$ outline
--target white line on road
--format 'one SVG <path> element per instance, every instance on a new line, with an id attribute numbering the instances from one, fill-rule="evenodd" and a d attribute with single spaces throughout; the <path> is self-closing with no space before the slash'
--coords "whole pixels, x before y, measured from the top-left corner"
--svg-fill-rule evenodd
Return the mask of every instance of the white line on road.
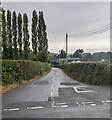
<path id="1" fill-rule="evenodd" d="M 37 106 L 39 107 L 36 106 L 34 107 L 29 107 L 25 108 L 28 110 L 31 109 L 35 110 L 33 109 L 41 109 L 45 107 Z"/>
<path id="2" fill-rule="evenodd" d="M 51 107 L 53 108 L 57 106 L 53 105 Z"/>
<path id="3" fill-rule="evenodd" d="M 90 104 L 91 106 L 95 106 L 97 104 Z"/>
<path id="4" fill-rule="evenodd" d="M 112 100 L 107 100 L 106 103 L 111 103 L 112 101 Z"/>
<path id="5" fill-rule="evenodd" d="M 54 103 L 57 105 L 65 105 L 67 103 Z"/>
<path id="6" fill-rule="evenodd" d="M 105 103 L 107 101 L 102 101 L 100 102 Z"/>
<path id="7" fill-rule="evenodd" d="M 63 105 L 61 106 L 57 105 L 53 105 L 52 108 L 64 108 L 69 106 L 67 105 Z"/>
<path id="8" fill-rule="evenodd" d="M 82 102 L 82 104 L 86 104 L 93 103 L 93 101 L 88 102 L 90 101 L 86 102 Z"/>
<path id="9" fill-rule="evenodd" d="M 64 108 L 69 106 L 68 105 L 63 105 L 60 107 Z"/>
<path id="10" fill-rule="evenodd" d="M 92 90 L 87 90 L 79 91 L 78 92 L 77 87 L 73 87 L 73 89 L 74 89 L 76 93 L 82 93 L 91 92 L 95 92 Z"/>
<path id="11" fill-rule="evenodd" d="M 51 91 L 51 96 L 52 98 L 53 94 Z"/>
<path id="12" fill-rule="evenodd" d="M 112 101 L 112 100 L 108 100 L 104 101 L 100 101 L 103 103 L 111 103 Z"/>
<path id="13" fill-rule="evenodd" d="M 80 103 L 76 102 L 77 105 Z"/>
<path id="14" fill-rule="evenodd" d="M 9 109 L 5 109 L 2 111 L 18 111 L 20 109 L 18 108 L 13 108 Z"/>
<path id="15" fill-rule="evenodd" d="M 51 105 L 54 106 L 54 103 L 52 101 Z"/>

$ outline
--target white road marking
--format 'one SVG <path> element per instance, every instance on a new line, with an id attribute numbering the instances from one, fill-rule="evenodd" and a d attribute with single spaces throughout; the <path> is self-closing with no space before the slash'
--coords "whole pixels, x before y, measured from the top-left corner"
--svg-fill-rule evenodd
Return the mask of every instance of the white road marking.
<path id="1" fill-rule="evenodd" d="M 82 104 L 86 104 L 93 103 L 93 101 L 89 101 L 91 102 L 82 102 Z"/>
<path id="2" fill-rule="evenodd" d="M 108 100 L 104 101 L 100 101 L 103 103 L 111 103 L 112 101 L 112 100 Z"/>
<path id="3" fill-rule="evenodd" d="M 65 105 L 67 103 L 54 103 L 57 105 Z"/>
<path id="4" fill-rule="evenodd" d="M 33 109 L 41 109 L 45 107 L 37 106 L 39 107 L 36 106 L 34 107 L 29 107 L 25 108 L 28 110 L 31 109 L 35 110 Z"/>
<path id="5" fill-rule="evenodd" d="M 2 111 L 7 111 L 9 109 L 5 109 Z"/>
<path id="6" fill-rule="evenodd" d="M 97 104 L 90 104 L 91 106 L 95 106 Z"/>
<path id="7" fill-rule="evenodd" d="M 51 91 L 51 96 L 52 98 L 53 94 Z"/>
<path id="8" fill-rule="evenodd" d="M 64 108 L 69 106 L 68 105 L 63 105 L 60 107 Z"/>
<path id="9" fill-rule="evenodd" d="M 53 105 L 51 107 L 53 108 L 57 106 Z"/>
<path id="10" fill-rule="evenodd" d="M 102 101 L 100 102 L 105 103 L 105 101 Z"/>
<path id="11" fill-rule="evenodd" d="M 76 89 L 80 87 L 74 87 L 72 88 L 76 91 L 74 92 L 80 93 L 93 92 L 95 92 L 93 90 L 89 90 L 79 91 Z"/>
<path id="12" fill-rule="evenodd" d="M 40 109 L 45 108 L 40 106 L 38 108 Z"/>
<path id="13" fill-rule="evenodd" d="M 57 105 L 53 105 L 52 108 L 56 108 L 54 107 L 60 108 L 58 107 L 63 108 L 68 107 L 68 105 L 63 105 L 61 106 Z"/>
<path id="14" fill-rule="evenodd" d="M 54 106 L 54 103 L 52 101 L 51 105 Z"/>
<path id="15" fill-rule="evenodd" d="M 3 111 L 18 111 L 20 109 L 18 108 L 12 108 L 8 109 L 4 109 Z"/>
<path id="16" fill-rule="evenodd" d="M 108 100 L 104 102 L 108 103 L 111 103 L 112 101 L 112 100 Z"/>
<path id="17" fill-rule="evenodd" d="M 79 104 L 77 101 L 76 104 Z"/>

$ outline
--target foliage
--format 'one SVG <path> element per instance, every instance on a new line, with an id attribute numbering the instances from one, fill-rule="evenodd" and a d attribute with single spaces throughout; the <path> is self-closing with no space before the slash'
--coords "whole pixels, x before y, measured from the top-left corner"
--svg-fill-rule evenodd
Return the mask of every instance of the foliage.
<path id="1" fill-rule="evenodd" d="M 29 80 L 36 76 L 41 75 L 50 70 L 50 66 L 49 64 L 40 62 L 23 60 L 3 60 L 2 63 L 2 80 L 3 84 L 11 84 L 15 82 L 19 82 L 18 83 L 22 81 L 20 80 Z"/>
<path id="2" fill-rule="evenodd" d="M 41 61 L 47 61 L 48 51 L 48 41 L 47 36 L 46 27 L 44 19 L 43 12 L 41 11 L 39 11 L 39 18 L 38 31 L 38 49 L 40 53 L 39 58 L 40 56 L 39 60 L 41 57 Z M 44 53 L 43 55 L 41 54 Z"/>
<path id="3" fill-rule="evenodd" d="M 22 16 L 20 12 L 17 17 L 15 10 L 14 10 L 11 15 L 11 11 L 7 10 L 7 17 L 5 14 L 5 10 L 2 9 L 2 15 L 1 13 L 2 18 L 2 22 L 1 27 L 2 27 L 1 31 L 2 37 L 2 47 L 0 47 L 1 51 L 2 51 L 2 55 L 0 57 L 2 56 L 4 60 L 5 59 L 16 59 L 14 60 L 23 59 L 28 59 L 26 60 L 32 59 L 32 54 L 33 56 L 34 61 L 35 60 L 47 61 L 48 53 L 48 43 L 46 27 L 43 13 L 42 11 L 40 12 L 39 10 L 39 21 L 38 18 L 37 11 L 33 10 L 32 17 L 32 41 L 30 42 L 29 27 L 27 14 L 25 12 Z M 32 45 L 32 49 L 30 49 L 30 44 Z M 38 53 L 39 50 L 39 55 Z M 43 56 L 42 54 L 43 52 Z M 32 53 L 33 51 L 33 54 Z M 40 58 L 37 58 L 38 57 Z"/>
<path id="4" fill-rule="evenodd" d="M 23 58 L 22 45 L 22 41 L 23 43 L 22 38 L 22 16 L 20 12 L 18 15 L 18 47 L 19 45 L 18 53 L 19 59 L 22 59 Z"/>
<path id="5" fill-rule="evenodd" d="M 7 10 L 7 31 L 8 45 L 8 57 L 9 59 L 13 59 L 13 51 L 12 44 L 13 46 L 12 41 L 12 31 L 11 24 L 12 26 L 11 21 L 11 11 Z"/>
<path id="6" fill-rule="evenodd" d="M 18 50 L 17 45 L 18 47 L 17 36 L 17 18 L 15 10 L 12 14 L 12 26 L 13 40 L 13 52 L 14 50 L 13 55 L 14 53 L 13 58 L 14 59 L 18 59 Z"/>
<path id="7" fill-rule="evenodd" d="M 77 49 L 71 57 L 76 58 L 81 58 L 82 60 L 82 53 L 85 51 L 82 49 Z"/>
<path id="8" fill-rule="evenodd" d="M 37 54 L 37 19 L 38 21 L 37 16 L 37 12 L 34 10 L 32 14 L 32 45 L 33 53 L 36 54 Z"/>
<path id="9" fill-rule="evenodd" d="M 24 50 L 24 57 L 25 59 L 29 59 L 29 55 L 30 47 L 29 49 L 30 44 L 29 40 L 29 36 L 28 23 L 28 18 L 26 13 L 24 13 L 23 18 L 23 36 Z"/>
<path id="10" fill-rule="evenodd" d="M 66 73 L 75 79 L 80 81 L 81 82 L 90 83 L 88 84 L 103 85 L 110 85 L 110 66 L 112 66 L 112 65 L 108 64 L 110 63 L 100 62 L 84 62 L 80 63 L 76 63 L 64 64 L 60 66 Z"/>
<path id="11" fill-rule="evenodd" d="M 2 54 L 3 58 L 3 59 L 7 59 L 8 57 L 8 50 L 7 46 L 8 42 L 7 44 L 7 38 L 6 25 L 6 21 L 5 14 L 5 10 L 2 9 L 2 42 L 3 40 L 2 44 L 3 48 L 3 53 L 2 51 L 3 55 Z"/>
<path id="12" fill-rule="evenodd" d="M 38 50 L 41 51 L 47 51 L 48 47 L 48 39 L 47 38 L 46 27 L 44 19 L 43 12 L 41 11 L 39 11 L 39 19 L 38 32 L 38 46 L 39 44 Z"/>
<path id="13" fill-rule="evenodd" d="M 66 58 L 66 52 L 63 50 L 61 50 L 60 53 L 60 58 Z"/>
<path id="14" fill-rule="evenodd" d="M 96 61 L 104 59 L 105 60 L 110 60 L 111 57 L 112 59 L 112 53 L 110 52 L 105 52 L 107 53 L 103 52 L 96 52 L 98 53 L 93 53 L 92 56 L 92 60 Z"/>
<path id="15" fill-rule="evenodd" d="M 39 53 L 38 51 L 38 56 L 37 57 L 39 61 L 43 62 L 47 62 L 47 52 L 45 51 L 40 51 Z"/>

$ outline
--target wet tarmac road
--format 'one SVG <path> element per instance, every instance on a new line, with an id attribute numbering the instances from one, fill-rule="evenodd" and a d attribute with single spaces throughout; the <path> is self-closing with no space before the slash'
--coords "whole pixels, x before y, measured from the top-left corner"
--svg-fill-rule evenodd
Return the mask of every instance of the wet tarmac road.
<path id="1" fill-rule="evenodd" d="M 66 75 L 61 69 L 56 68 L 52 68 L 51 72 L 46 75 L 40 79 L 39 80 L 35 80 L 31 82 L 20 87 L 14 89 L 2 95 L 3 101 L 3 118 L 110 118 L 110 114 L 111 110 L 110 109 L 110 105 L 112 101 L 110 98 L 110 88 L 108 87 L 99 86 L 83 84 L 75 80 L 73 80 Z"/>

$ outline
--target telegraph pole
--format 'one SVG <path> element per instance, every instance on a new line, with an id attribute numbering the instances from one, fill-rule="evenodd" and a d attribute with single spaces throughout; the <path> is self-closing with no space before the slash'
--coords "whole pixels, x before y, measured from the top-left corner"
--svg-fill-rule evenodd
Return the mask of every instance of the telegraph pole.
<path id="1" fill-rule="evenodd" d="M 66 32 L 66 61 L 67 63 L 68 51 L 68 34 Z"/>

